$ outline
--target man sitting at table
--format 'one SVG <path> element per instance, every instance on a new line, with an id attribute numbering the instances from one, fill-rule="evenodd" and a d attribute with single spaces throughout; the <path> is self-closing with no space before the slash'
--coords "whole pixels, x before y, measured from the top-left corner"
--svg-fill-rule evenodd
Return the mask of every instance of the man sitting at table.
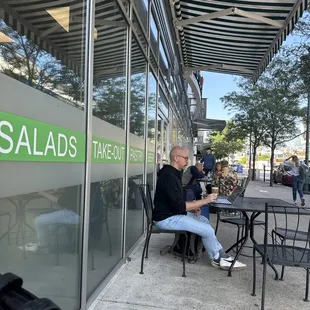
<path id="1" fill-rule="evenodd" d="M 187 166 L 188 160 L 188 152 L 184 147 L 176 146 L 170 151 L 170 164 L 163 167 L 158 173 L 158 177 L 154 201 L 155 207 L 153 213 L 153 219 L 157 228 L 168 230 L 185 230 L 196 234 L 202 237 L 203 244 L 211 260 L 212 266 L 227 270 L 231 265 L 233 258 L 227 256 L 222 246 L 218 241 L 208 219 L 205 217 L 186 211 L 193 211 L 216 200 L 216 194 L 211 194 L 206 198 L 192 202 L 185 202 L 183 196 L 182 183 L 181 181 L 183 169 Z M 247 266 L 243 263 L 236 261 L 234 268 L 239 269 Z"/>
<path id="2" fill-rule="evenodd" d="M 201 199 L 202 189 L 200 185 L 199 180 L 205 177 L 205 175 L 203 172 L 203 165 L 199 162 L 194 165 L 187 168 L 183 174 L 182 179 L 182 186 L 184 190 L 191 189 L 194 193 L 196 200 L 197 200 Z"/>

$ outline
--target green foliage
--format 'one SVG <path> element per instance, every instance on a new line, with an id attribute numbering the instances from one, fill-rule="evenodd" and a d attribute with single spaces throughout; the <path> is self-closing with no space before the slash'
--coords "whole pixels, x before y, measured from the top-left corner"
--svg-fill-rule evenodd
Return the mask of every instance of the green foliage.
<path id="1" fill-rule="evenodd" d="M 255 85 L 248 80 L 240 80 L 239 85 L 240 91 L 230 93 L 220 99 L 224 102 L 224 107 L 230 112 L 235 113 L 233 120 L 236 125 L 243 129 L 246 134 L 251 135 L 253 148 L 253 163 L 255 163 L 256 151 L 258 146 L 263 144 L 271 148 L 271 156 L 270 161 L 272 166 L 274 157 L 274 151 L 276 147 L 295 138 L 298 134 L 297 122 L 303 118 L 305 111 L 300 106 L 300 97 L 303 92 L 300 81 L 300 71 L 295 69 L 298 63 L 295 57 L 291 57 L 289 49 L 283 49 L 283 51 L 276 56 L 262 75 Z"/>
<path id="2" fill-rule="evenodd" d="M 266 154 L 261 154 L 263 155 L 259 155 L 258 158 L 259 161 L 266 161 L 270 160 L 270 155 Z"/>
<path id="3" fill-rule="evenodd" d="M 213 152 L 218 159 L 226 157 L 230 154 L 243 150 L 244 146 L 244 141 L 240 135 L 238 128 L 231 122 L 227 122 L 226 126 L 222 132 L 215 131 L 210 137 L 210 144 L 212 148 Z"/>
<path id="4" fill-rule="evenodd" d="M 241 159 L 240 157 L 239 163 L 243 165 L 246 165 L 248 160 L 247 157 L 242 157 Z"/>

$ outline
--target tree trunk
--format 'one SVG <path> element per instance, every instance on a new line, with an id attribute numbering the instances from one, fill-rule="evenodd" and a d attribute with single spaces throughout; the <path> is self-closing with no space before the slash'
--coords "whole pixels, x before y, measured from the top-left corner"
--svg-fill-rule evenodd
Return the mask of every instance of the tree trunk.
<path id="1" fill-rule="evenodd" d="M 272 143 L 271 151 L 270 166 L 270 185 L 272 188 L 273 184 L 273 171 L 274 155 L 275 147 Z"/>
<path id="2" fill-rule="evenodd" d="M 255 164 L 256 158 L 257 148 L 254 144 L 253 147 L 253 158 L 252 156 L 253 163 L 253 167 L 252 180 L 253 182 L 256 178 L 256 169 Z"/>

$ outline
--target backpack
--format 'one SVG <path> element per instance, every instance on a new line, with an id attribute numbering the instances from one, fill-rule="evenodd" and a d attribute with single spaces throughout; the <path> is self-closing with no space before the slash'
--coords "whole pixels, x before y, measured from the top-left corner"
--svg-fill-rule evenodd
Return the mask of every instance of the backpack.
<path id="1" fill-rule="evenodd" d="M 19 277 L 12 273 L 7 273 L 0 276 L 0 310 L 62 310 L 55 305 L 52 301 L 46 298 L 39 298 L 34 295 L 26 290 L 22 288 L 23 282 L 22 278 Z"/>
<path id="2" fill-rule="evenodd" d="M 195 263 L 199 258 L 200 260 L 203 251 L 203 247 L 202 240 L 200 236 L 193 233 L 187 232 L 187 236 L 188 240 L 187 245 L 185 252 L 185 257 L 187 258 L 189 263 Z M 174 255 L 181 256 L 183 255 L 184 242 L 185 236 L 184 234 L 175 234 L 175 238 L 172 247 L 171 245 L 171 250 Z"/>

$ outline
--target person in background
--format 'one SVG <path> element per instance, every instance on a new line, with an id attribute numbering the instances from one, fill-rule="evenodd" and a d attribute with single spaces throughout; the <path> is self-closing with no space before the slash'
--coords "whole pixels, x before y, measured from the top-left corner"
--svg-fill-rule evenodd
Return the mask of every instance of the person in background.
<path id="1" fill-rule="evenodd" d="M 212 185 L 218 187 L 219 185 L 219 180 L 221 176 L 222 172 L 222 167 L 221 162 L 217 162 L 215 166 L 215 172 L 214 170 Z"/>
<path id="2" fill-rule="evenodd" d="M 201 236 L 203 244 L 211 260 L 212 266 L 227 270 L 231 265 L 234 258 L 227 256 L 222 246 L 219 242 L 209 221 L 206 217 L 199 215 L 198 209 L 205 205 L 215 201 L 217 195 L 211 194 L 206 198 L 191 202 L 185 202 L 183 197 L 182 180 L 182 172 L 188 164 L 188 152 L 185 148 L 178 146 L 174 146 L 170 152 L 170 165 L 166 165 L 159 171 L 154 201 L 153 219 L 156 226 L 161 229 L 168 230 L 184 230 Z M 236 262 L 233 269 L 240 269 L 247 266 L 237 261 Z M 190 211 L 197 210 L 196 215 Z"/>
<path id="3" fill-rule="evenodd" d="M 207 176 L 208 176 L 209 172 L 212 176 L 215 168 L 216 160 L 214 153 L 213 155 L 212 152 L 211 148 L 207 148 L 206 151 L 206 153 L 201 160 L 201 164 L 202 162 L 204 166 L 204 171 L 206 175 Z"/>
<path id="4" fill-rule="evenodd" d="M 199 180 L 205 177 L 205 175 L 203 172 L 203 166 L 202 164 L 198 162 L 193 166 L 188 167 L 183 174 L 182 179 L 182 186 L 185 190 L 189 189 L 193 190 L 196 200 L 197 200 L 201 199 L 202 189 L 200 185 Z"/>
<path id="5" fill-rule="evenodd" d="M 229 196 L 236 186 L 238 182 L 238 177 L 236 173 L 231 170 L 230 170 L 228 166 L 222 166 L 222 170 L 220 175 L 219 178 L 219 190 L 222 196 L 223 195 Z"/>
<path id="6" fill-rule="evenodd" d="M 298 191 L 301 201 L 301 205 L 303 206 L 305 205 L 305 201 L 303 191 L 303 186 L 305 182 L 305 169 L 301 163 L 300 163 L 299 159 L 296 155 L 292 155 L 284 161 L 284 164 L 290 166 L 291 170 L 287 173 L 292 176 L 292 187 L 293 201 L 296 206 L 297 204 L 297 191 Z"/>

